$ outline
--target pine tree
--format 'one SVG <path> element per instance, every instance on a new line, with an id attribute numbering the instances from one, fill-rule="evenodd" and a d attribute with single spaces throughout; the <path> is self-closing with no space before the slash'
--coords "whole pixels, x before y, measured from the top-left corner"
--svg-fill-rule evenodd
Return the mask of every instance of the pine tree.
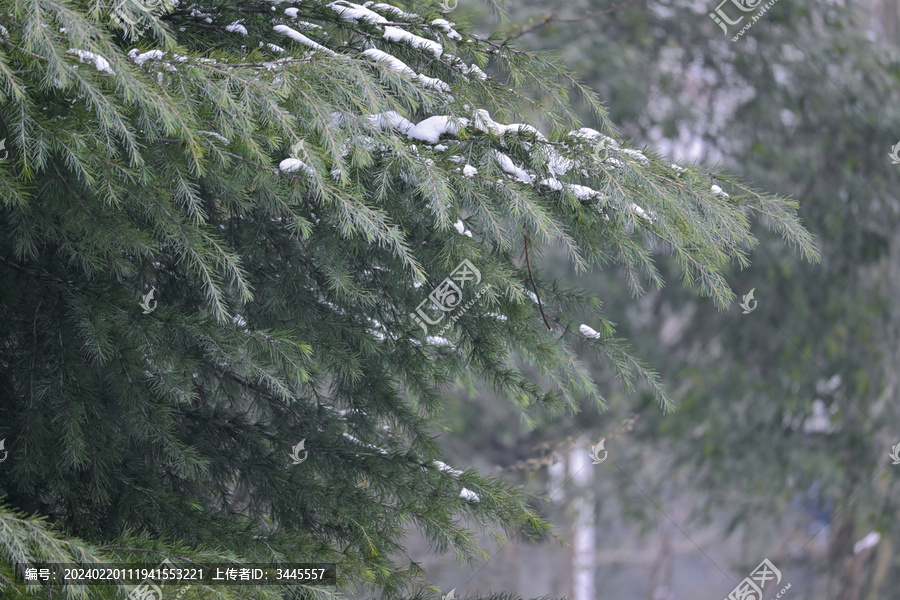
<path id="1" fill-rule="evenodd" d="M 415 525 L 438 550 L 467 560 L 485 556 L 461 518 L 502 535 L 544 536 L 549 529 L 523 494 L 500 479 L 446 466 L 431 428 L 442 413 L 441 390 L 457 378 L 477 378 L 528 414 L 575 410 L 585 399 L 601 410 L 605 402 L 578 350 L 610 365 L 629 389 L 640 379 L 665 409 L 671 405 L 655 374 L 632 355 L 602 311 L 600 299 L 580 288 L 563 287 L 541 268 L 541 246 L 560 243 L 577 269 L 620 264 L 637 294 L 647 282 L 661 286 L 653 253 L 669 252 L 679 260 L 685 282 L 724 306 L 734 298 L 721 273 L 730 261 L 747 264 L 752 216 L 760 215 L 810 259 L 816 250 L 796 216 L 796 202 L 755 192 L 738 181 L 662 161 L 653 151 L 626 148 L 608 121 L 597 97 L 551 60 L 443 19 L 435 5 L 418 5 L 418 15 L 387 4 L 320 3 L 146 4 L 127 0 L 114 4 L 49 2 L 0 2 L 0 131 L 8 155 L 0 166 L 0 299 L 4 313 L 0 359 L 0 434 L 10 455 L 0 468 L 3 596 L 50 595 L 48 590 L 13 584 L 14 565 L 66 554 L 85 562 L 142 558 L 339 563 L 341 589 L 361 584 L 390 597 L 411 597 L 425 591 L 416 561 L 402 556 L 404 531 Z M 579 126 L 567 97 L 573 84 L 605 133 Z M 275 588 L 200 589 L 190 593 L 275 597 Z M 23 515 L 42 515 L 56 528 L 40 529 Z M 317 587 L 318 598 L 338 592 Z"/>

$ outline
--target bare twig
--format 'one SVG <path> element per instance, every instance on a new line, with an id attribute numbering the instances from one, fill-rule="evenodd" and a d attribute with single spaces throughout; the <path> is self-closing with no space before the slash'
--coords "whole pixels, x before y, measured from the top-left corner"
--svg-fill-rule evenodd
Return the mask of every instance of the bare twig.
<path id="1" fill-rule="evenodd" d="M 531 283 L 537 298 L 539 308 L 544 321 L 549 331 L 553 331 L 553 330 L 545 313 L 543 308 L 542 303 L 533 275 L 530 261 L 529 248 L 529 241 L 527 232 L 524 233 L 525 247 L 525 257 Z"/>

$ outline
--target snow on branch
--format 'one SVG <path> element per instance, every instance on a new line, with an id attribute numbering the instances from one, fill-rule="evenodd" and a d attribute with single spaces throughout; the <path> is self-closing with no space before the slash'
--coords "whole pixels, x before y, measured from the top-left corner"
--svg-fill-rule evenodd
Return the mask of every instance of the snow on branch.
<path id="1" fill-rule="evenodd" d="M 381 24 L 388 23 L 387 19 L 363 6 L 343 0 L 339 0 L 326 5 L 335 11 L 345 20 L 355 23 L 362 21 L 372 24 Z"/>
<path id="2" fill-rule="evenodd" d="M 585 324 L 581 324 L 579 329 L 580 333 L 588 338 L 595 339 L 603 339 L 603 336 L 595 330 Z"/>
<path id="3" fill-rule="evenodd" d="M 242 35 L 247 36 L 248 32 L 245 26 L 242 25 L 240 20 L 236 21 L 225 27 L 226 31 L 238 33 Z"/>
<path id="4" fill-rule="evenodd" d="M 275 31 L 289 37 L 294 40 L 309 47 L 326 53 L 333 56 L 337 56 L 337 53 L 314 41 L 292 28 L 285 25 L 276 25 L 274 28 Z"/>
<path id="5" fill-rule="evenodd" d="M 406 42 L 416 48 L 427 50 L 436 58 L 440 58 L 443 51 L 442 45 L 434 41 L 411 33 L 394 26 L 385 26 L 383 37 L 387 40 L 397 42 Z"/>
<path id="6" fill-rule="evenodd" d="M 103 72 L 110 74 L 114 74 L 114 71 L 111 69 L 109 61 L 101 55 L 85 50 L 71 48 L 68 52 L 77 55 L 81 62 L 93 62 L 97 70 Z"/>
<path id="7" fill-rule="evenodd" d="M 505 124 L 494 121 L 486 109 L 474 108 L 470 119 L 446 115 L 434 115 L 414 123 L 395 110 L 366 116 L 378 130 L 395 130 L 409 139 L 435 145 L 445 136 L 458 136 L 461 130 L 471 125 L 477 130 L 500 139 L 501 146 L 506 147 L 505 135 L 528 135 L 540 143 L 545 167 L 552 177 L 538 180 L 537 173 L 518 164 L 506 153 L 494 150 L 494 155 L 501 169 L 516 181 L 529 185 L 536 184 L 557 191 L 567 190 L 580 201 L 599 200 L 601 209 L 606 206 L 609 199 L 606 194 L 585 185 L 560 181 L 557 177 L 568 174 L 576 165 L 586 166 L 582 160 L 571 156 L 587 143 L 597 149 L 592 153 L 599 163 L 622 169 L 627 163 L 607 154 L 615 153 L 625 160 L 648 165 L 650 160 L 640 151 L 624 148 L 614 139 L 586 126 L 570 132 L 566 135 L 577 143 L 573 149 L 565 142 L 553 144 L 532 125 L 520 123 Z M 437 19 L 425 24 L 419 16 L 384 3 L 367 3 L 363 5 L 345 0 L 337 0 L 327 5 L 345 21 L 356 24 L 364 23 L 381 29 L 383 39 L 393 42 L 404 42 L 435 59 L 443 56 L 446 63 L 463 75 L 473 75 L 482 80 L 489 78 L 477 65 L 468 66 L 458 57 L 445 52 L 439 42 L 412 33 L 398 26 L 403 24 L 386 18 L 407 20 L 414 25 L 439 29 L 451 39 L 462 39 L 449 20 Z M 449 94 L 452 87 L 444 81 L 415 71 L 410 65 L 383 49 L 369 48 L 362 51 L 362 55 L 430 88 Z M 275 25 L 275 31 L 311 48 L 333 55 L 338 54 L 286 25 Z M 285 172 L 301 171 L 311 177 L 314 172 L 308 164 L 292 157 L 282 161 L 278 167 Z M 656 219 L 655 214 L 633 202 L 626 202 L 621 208 L 650 223 Z M 465 177 L 472 178 L 479 173 L 477 167 L 467 164 L 461 170 Z M 296 21 L 300 15 L 298 9 L 290 8 L 283 12 Z M 524 141 L 524 148 L 530 149 L 532 141 Z M 463 227 L 461 234 L 472 235 Z M 590 172 L 583 169 L 582 175 L 590 176 Z M 602 151 L 606 154 L 602 159 L 598 155 Z M 306 23 L 307 28 L 319 27 Z M 608 220 L 610 216 L 604 212 L 603 217 Z M 569 156 L 559 151 L 560 146 Z"/>

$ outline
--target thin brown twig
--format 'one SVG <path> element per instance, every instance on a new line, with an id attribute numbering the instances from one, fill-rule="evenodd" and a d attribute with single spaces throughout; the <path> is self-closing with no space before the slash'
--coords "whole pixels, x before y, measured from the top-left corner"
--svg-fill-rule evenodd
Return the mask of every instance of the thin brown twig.
<path id="1" fill-rule="evenodd" d="M 524 233 L 525 247 L 525 257 L 531 283 L 537 298 L 539 309 L 546 325 L 549 331 L 553 331 L 548 319 L 544 311 L 538 289 L 533 276 L 530 260 L 529 249 L 529 241 L 527 232 Z"/>

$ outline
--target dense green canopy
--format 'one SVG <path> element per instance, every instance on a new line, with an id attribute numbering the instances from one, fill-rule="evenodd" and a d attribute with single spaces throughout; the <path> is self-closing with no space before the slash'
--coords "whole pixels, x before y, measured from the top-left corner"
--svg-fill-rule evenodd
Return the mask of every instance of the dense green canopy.
<path id="1" fill-rule="evenodd" d="M 115 5 L 38 0 L 0 3 L 0 132 L 10 156 L 0 166 L 0 434 L 10 455 L 1 468 L 0 595 L 49 597 L 50 592 L 13 583 L 14 564 L 39 561 L 158 560 L 338 562 L 341 587 L 368 584 L 389 597 L 412 597 L 424 582 L 413 559 L 401 559 L 404 530 L 414 524 L 439 551 L 482 557 L 468 526 L 538 536 L 548 529 L 521 493 L 499 479 L 445 466 L 431 430 L 446 384 L 463 377 L 485 382 L 527 414 L 538 408 L 555 413 L 587 400 L 602 408 L 604 399 L 577 351 L 587 349 L 630 385 L 643 378 L 664 407 L 670 402 L 654 373 L 629 354 L 601 309 L 601 299 L 581 288 L 563 286 L 542 268 L 541 245 L 558 244 L 578 270 L 619 263 L 636 291 L 661 282 L 652 255 L 671 252 L 687 283 L 723 306 L 734 298 L 722 275 L 730 263 L 747 264 L 753 218 L 761 218 L 811 259 L 816 253 L 791 200 L 758 193 L 723 175 L 666 163 L 652 151 L 627 148 L 616 136 L 593 93 L 577 85 L 603 132 L 580 127 L 566 96 L 573 79 L 553 61 L 443 19 L 437 6 L 416 5 L 417 14 L 385 4 L 363 6 L 345 2 L 159 4 L 145 11 L 136 0 Z M 276 588 L 212 588 L 221 593 L 261 597 L 277 593 Z M 56 529 L 22 518 L 24 513 L 44 516 Z M 308 454 L 300 465 L 290 455 L 300 442 Z M 416 315 L 435 321 L 423 334 Z"/>

